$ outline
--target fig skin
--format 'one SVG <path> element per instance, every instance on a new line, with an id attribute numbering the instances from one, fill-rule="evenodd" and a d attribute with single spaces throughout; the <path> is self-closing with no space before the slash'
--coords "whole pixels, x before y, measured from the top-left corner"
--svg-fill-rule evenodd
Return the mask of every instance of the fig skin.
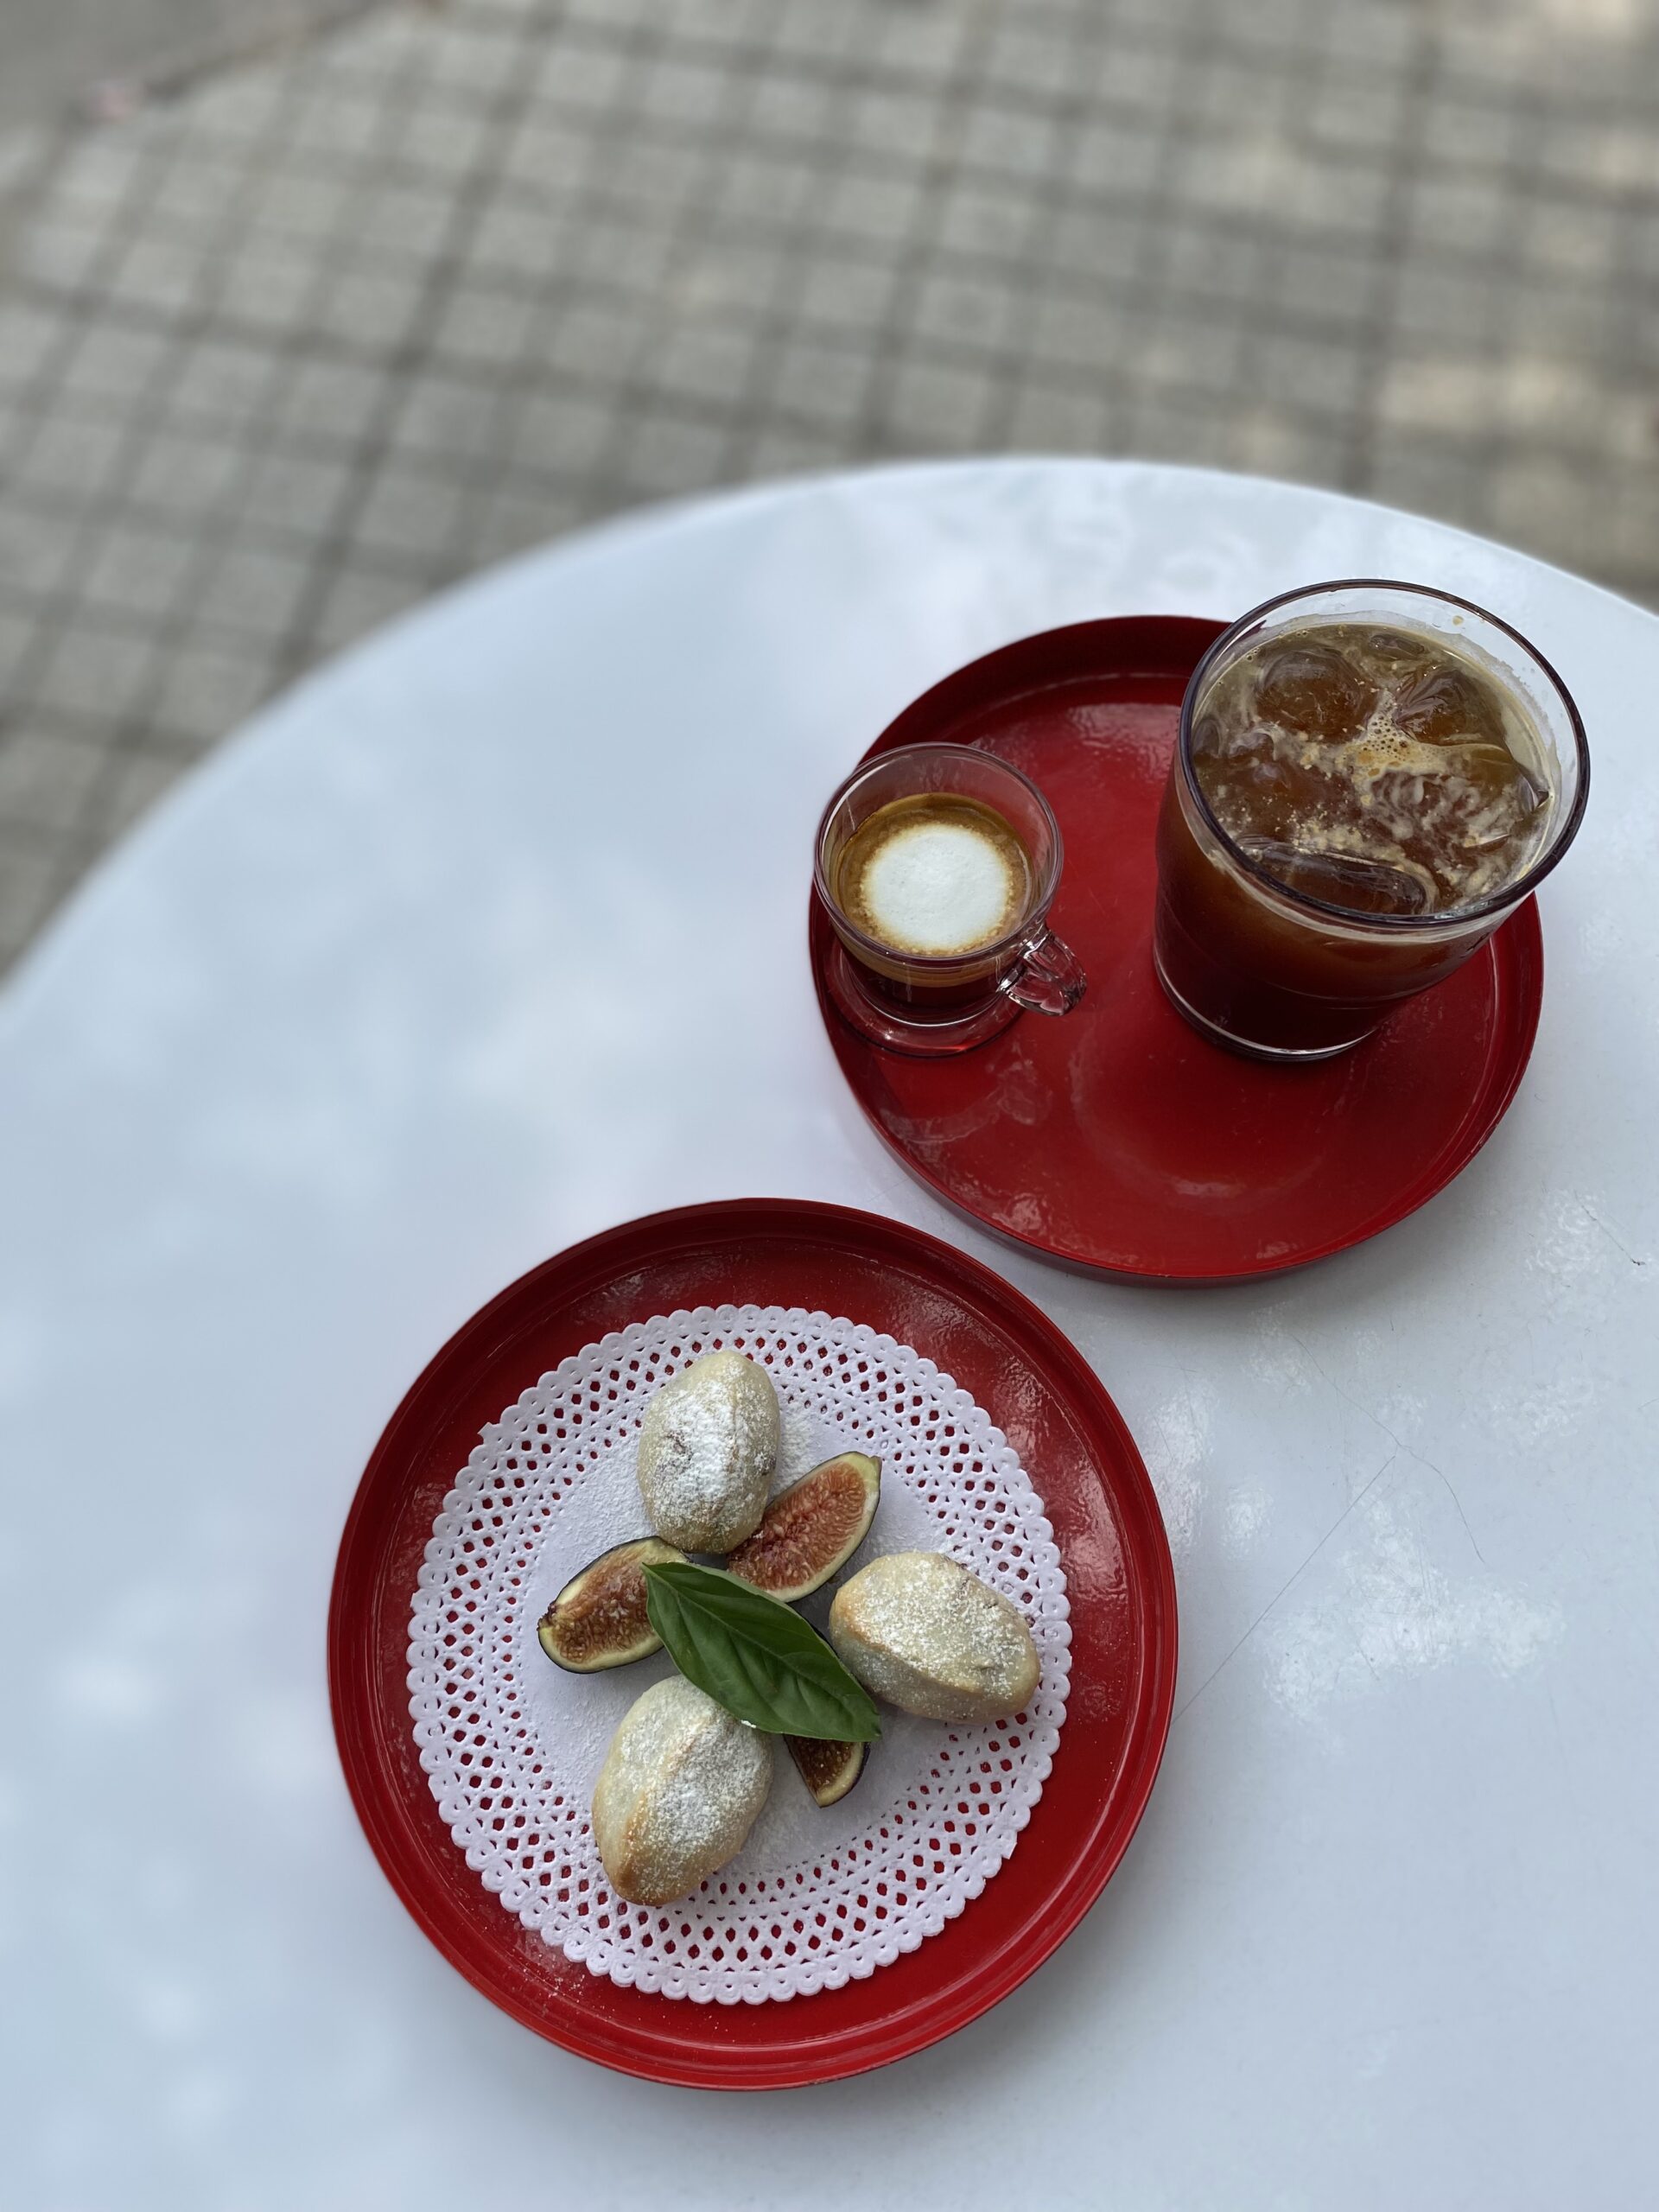
<path id="1" fill-rule="evenodd" d="M 748 1585 L 785 1603 L 794 1604 L 817 1592 L 854 1555 L 868 1533 L 880 1497 L 880 1461 L 868 1454 L 845 1452 L 814 1467 L 771 1500 L 755 1533 L 726 1559 L 727 1571 Z"/>
<path id="2" fill-rule="evenodd" d="M 804 1783 L 819 1808 L 831 1807 L 849 1793 L 863 1774 L 869 1746 L 862 1742 L 842 1742 L 788 1736 L 784 1739 Z"/>
<path id="3" fill-rule="evenodd" d="M 538 1623 L 537 1637 L 547 1656 L 565 1671 L 587 1674 L 632 1663 L 661 1649 L 661 1641 L 648 1620 L 644 1565 L 683 1560 L 683 1553 L 658 1537 L 647 1535 L 617 1545 L 590 1561 L 564 1585 Z M 602 1623 L 595 1617 L 602 1607 L 607 1618 Z"/>

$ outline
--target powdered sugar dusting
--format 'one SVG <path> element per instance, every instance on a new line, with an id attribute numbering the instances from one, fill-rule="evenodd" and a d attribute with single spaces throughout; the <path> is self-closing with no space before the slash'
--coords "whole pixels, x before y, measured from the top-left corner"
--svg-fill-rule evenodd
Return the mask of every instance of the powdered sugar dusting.
<path id="1" fill-rule="evenodd" d="M 692 1888 L 739 1851 L 772 1778 L 773 1752 L 770 1739 L 738 1720 L 689 1681 L 672 1676 L 654 1685 L 637 1700 L 618 1728 L 594 1791 L 594 1823 L 597 1834 L 613 1836 L 626 1891 L 645 1902 L 667 1903 Z"/>
<path id="2" fill-rule="evenodd" d="M 817 1465 L 816 1425 L 810 1411 L 804 1405 L 780 1405 L 781 1433 L 778 1473 L 781 1484 L 785 1484 Z"/>
<path id="3" fill-rule="evenodd" d="M 688 1549 L 725 1553 L 752 1533 L 762 1513 L 779 1452 L 781 1426 L 776 1393 L 766 1372 L 733 1350 L 709 1354 L 664 1384 L 646 1408 L 639 1449 L 638 1480 L 656 1533 Z"/>
<path id="4" fill-rule="evenodd" d="M 1031 1639 L 1014 1607 L 958 1564 L 937 1553 L 918 1551 L 879 1558 L 843 1588 L 831 1628 L 845 1609 L 846 1618 L 874 1650 L 842 1654 L 877 1695 L 891 1695 L 896 1685 L 883 1661 L 892 1659 L 976 1696 L 1008 1695 L 1018 1705 L 1030 1688 Z"/>

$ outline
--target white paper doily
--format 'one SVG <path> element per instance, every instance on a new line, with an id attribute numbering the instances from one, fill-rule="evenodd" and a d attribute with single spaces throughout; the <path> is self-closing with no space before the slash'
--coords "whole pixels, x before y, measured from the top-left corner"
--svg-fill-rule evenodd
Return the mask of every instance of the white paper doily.
<path id="1" fill-rule="evenodd" d="M 654 1317 L 590 1345 L 543 1377 L 483 1434 L 436 1519 L 411 1611 L 409 1681 L 415 1740 L 443 1820 L 487 1889 L 544 1940 L 615 1982 L 699 2001 L 761 2003 L 840 1986 L 916 1948 L 975 1897 L 1013 1852 L 1048 1774 L 1065 1713 L 1070 1637 L 1064 1573 L 1039 1497 L 1000 1428 L 930 1360 L 860 1324 L 799 1309 L 725 1307 Z M 583 1563 L 646 1529 L 633 1466 L 645 1402 L 667 1376 L 722 1344 L 741 1350 L 771 1372 L 784 1412 L 779 1485 L 841 1449 L 862 1449 L 882 1460 L 882 1497 L 871 1533 L 846 1573 L 883 1552 L 944 1550 L 1012 1599 L 1027 1618 L 1043 1664 L 1040 1688 L 1020 1723 L 957 1729 L 882 1709 L 883 1733 L 856 1788 L 836 1808 L 817 1808 L 779 1740 L 772 1794 L 741 1854 L 685 1900 L 652 1910 L 620 1901 L 605 1881 L 588 1821 L 592 1787 L 613 1729 L 635 1697 L 673 1668 L 666 1655 L 593 1676 L 563 1674 L 541 1652 L 535 1624 L 554 1594 Z M 803 1608 L 822 1629 L 834 1584 Z"/>

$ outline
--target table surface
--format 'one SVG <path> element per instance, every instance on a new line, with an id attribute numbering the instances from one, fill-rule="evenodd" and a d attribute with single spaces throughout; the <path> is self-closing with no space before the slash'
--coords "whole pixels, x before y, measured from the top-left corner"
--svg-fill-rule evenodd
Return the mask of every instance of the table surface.
<path id="1" fill-rule="evenodd" d="M 8 2054 L 0 2070 L 0 2158 L 29 2207 L 432 2208 L 472 2202 L 807 2206 L 1440 2207 L 1635 2203 L 1646 2189 L 1655 1942 L 1656 1187 L 1655 620 L 1582 582 L 1454 531 L 1308 489 L 1138 465 L 1007 461 L 899 470 L 785 486 L 632 521 L 516 563 L 392 629 L 264 714 L 103 868 L 0 1001 L 0 1446 L 13 1669 L 0 1770 Z M 1141 1440 L 1170 1527 L 1183 1607 L 1178 1717 L 1147 1818 L 1107 1895 L 1057 1958 L 973 2029 L 894 2069 L 824 2090 L 738 2099 L 652 2088 L 568 2057 L 493 2012 L 428 1947 L 381 1878 L 346 1802 L 328 1726 L 322 1634 L 335 1542 L 365 1457 L 409 1380 L 467 1314 L 524 1268 L 602 1225 L 670 1204 L 765 1192 L 836 1200 L 907 1218 L 969 1248 L 1039 1301 L 1090 1358 Z M 1549 975 L 1536 1055 L 1517 1103 L 1486 1152 L 1429 1208 L 1362 1250 L 1266 1286 L 1180 1293 L 1076 1280 L 991 1243 L 941 1211 L 892 1163 L 839 1084 L 807 978 L 803 902 L 821 799 L 900 704 L 952 667 L 1020 633 L 1099 614 L 1164 610 L 1225 617 L 1299 582 L 1366 572 L 1422 579 L 1492 607 L 1535 639 L 1580 700 L 1596 766 L 1586 829 L 1542 900 Z"/>

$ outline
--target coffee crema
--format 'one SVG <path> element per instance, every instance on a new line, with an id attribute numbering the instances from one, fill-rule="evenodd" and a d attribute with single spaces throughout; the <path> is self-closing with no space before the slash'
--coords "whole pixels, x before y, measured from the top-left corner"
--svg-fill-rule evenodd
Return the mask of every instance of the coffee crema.
<path id="1" fill-rule="evenodd" d="M 913 794 L 889 802 L 861 823 L 838 854 L 834 895 L 844 914 L 864 935 L 899 952 L 939 957 L 971 952 L 997 942 L 1016 926 L 1030 904 L 1033 873 L 1025 845 L 1002 816 L 981 802 L 955 793 Z"/>

